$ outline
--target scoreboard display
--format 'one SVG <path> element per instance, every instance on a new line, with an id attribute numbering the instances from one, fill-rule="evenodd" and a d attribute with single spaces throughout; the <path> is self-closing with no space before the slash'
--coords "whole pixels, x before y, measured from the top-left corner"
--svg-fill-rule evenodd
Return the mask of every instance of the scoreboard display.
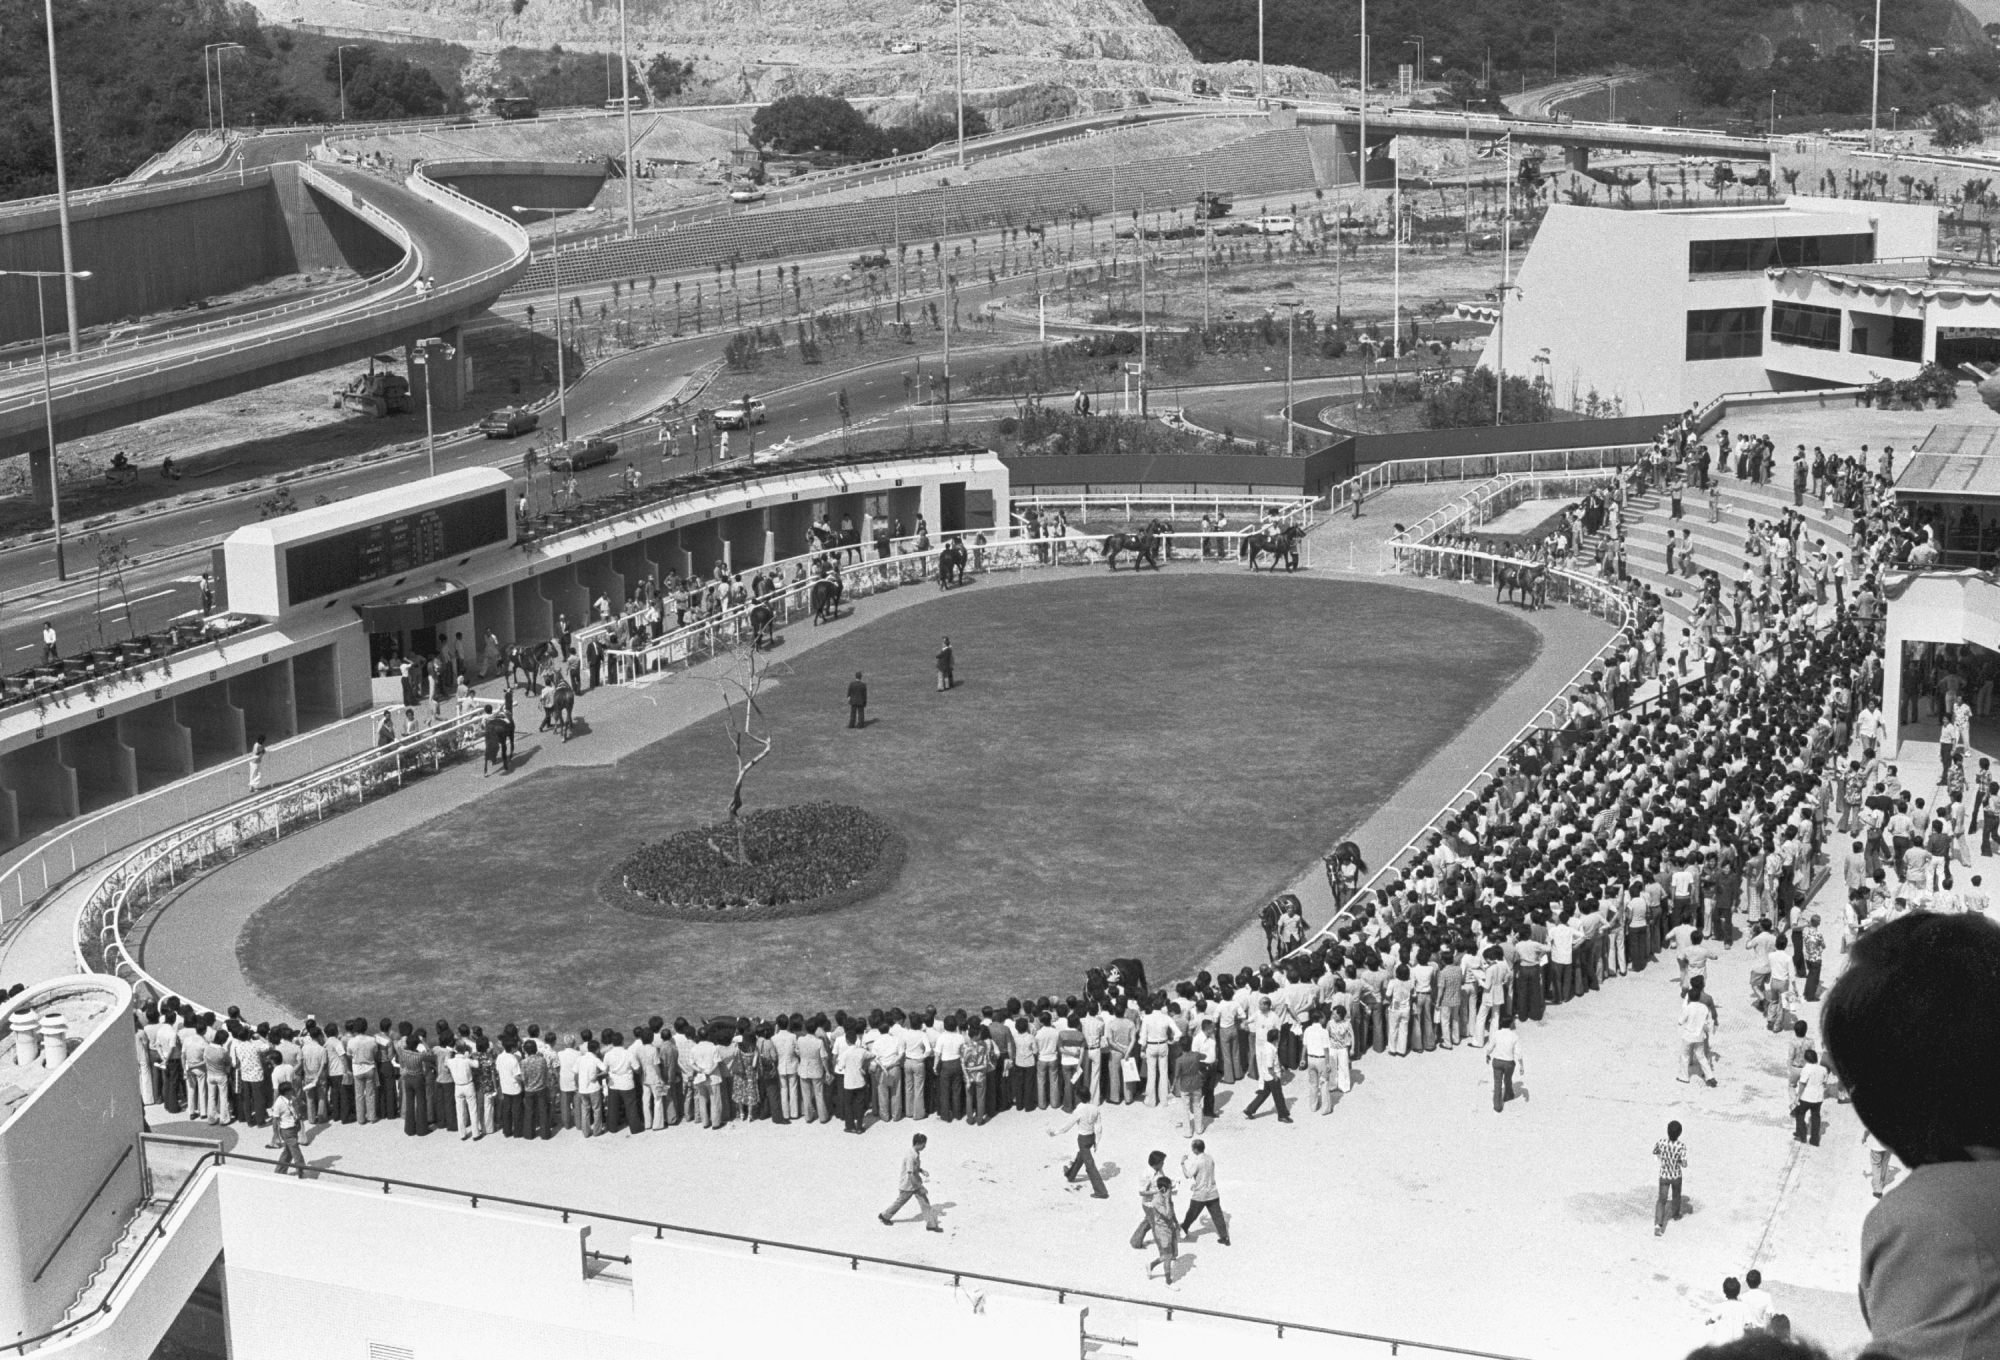
<path id="1" fill-rule="evenodd" d="M 311 542 L 285 548 L 287 596 L 293 606 L 397 575 L 508 540 L 510 530 L 508 493 L 503 488 L 405 515 L 388 518 Z"/>

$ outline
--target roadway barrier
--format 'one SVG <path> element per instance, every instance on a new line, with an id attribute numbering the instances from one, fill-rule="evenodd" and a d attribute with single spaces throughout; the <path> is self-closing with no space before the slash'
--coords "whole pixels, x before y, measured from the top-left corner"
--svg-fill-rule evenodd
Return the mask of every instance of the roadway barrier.
<path id="1" fill-rule="evenodd" d="M 400 787 L 411 777 L 433 773 L 481 744 L 484 724 L 497 703 L 485 700 L 460 701 L 457 714 L 271 791 L 256 794 L 195 818 L 134 847 L 98 876 L 78 913 L 72 951 L 79 972 L 109 972 L 128 980 L 144 1001 L 177 994 L 147 973 L 128 946 L 125 931 L 144 911 L 172 896 L 187 880 L 259 846 Z M 219 1015 L 225 1006 L 208 1006 Z"/>

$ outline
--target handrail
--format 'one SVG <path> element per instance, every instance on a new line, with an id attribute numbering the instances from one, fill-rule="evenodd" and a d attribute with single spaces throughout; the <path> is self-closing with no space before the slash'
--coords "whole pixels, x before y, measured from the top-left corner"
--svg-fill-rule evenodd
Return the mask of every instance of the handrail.
<path id="1" fill-rule="evenodd" d="M 73 1235 L 76 1228 L 88 1214 L 98 1198 L 131 1156 L 133 1145 L 128 1144 L 118 1159 L 86 1200 L 60 1239 L 31 1278 L 31 1283 L 38 1283 Z"/>
<path id="2" fill-rule="evenodd" d="M 1177 1313 L 1275 1329 L 1279 1336 L 1292 1331 L 1386 1345 L 1395 1350 L 1413 1348 L 1483 1360 L 1526 1360 L 1514 1355 L 1337 1328 L 1110 1293 L 1101 1290 L 1016 1278 L 987 1272 L 932 1265 L 764 1237 L 560 1205 L 328 1167 L 314 1169 L 315 1178 L 333 1177 L 379 1185 L 386 1196 L 394 1188 L 466 1199 L 475 1210 L 482 1202 L 560 1215 L 564 1224 L 577 1217 L 654 1230 L 654 1240 L 663 1240 L 666 1232 L 750 1246 L 754 1254 L 767 1247 L 845 1262 L 854 1270 L 862 1263 L 951 1279 L 955 1285 L 966 1279 L 1056 1295 L 1059 1304 L 1072 1295 L 1162 1312 L 1170 1322 Z M 217 1166 L 240 1162 L 276 1167 L 276 1159 L 217 1148 Z"/>
<path id="3" fill-rule="evenodd" d="M 142 1259 L 153 1239 L 166 1235 L 168 1222 L 200 1179 L 198 1172 L 204 1163 L 222 1164 L 223 1151 L 217 1145 L 213 1151 L 197 1157 L 189 1174 L 161 1209 L 158 1217 L 130 1254 L 101 1301 L 86 1313 L 66 1320 L 57 1326 L 34 1336 L 0 1345 L 0 1351 L 10 1351 L 17 1355 L 26 1355 L 30 1350 L 56 1338 L 72 1333 L 93 1320 L 113 1310 L 128 1277 Z"/>
<path id="4" fill-rule="evenodd" d="M 137 989 L 148 989 L 154 998 L 182 994 L 161 983 L 142 967 L 124 940 L 126 912 L 136 890 L 153 888 L 157 872 L 164 863 L 170 883 L 181 865 L 175 857 L 192 846 L 192 861 L 200 865 L 213 854 L 225 854 L 264 830 L 282 836 L 290 813 L 315 812 L 322 821 L 339 786 L 354 780 L 357 797 L 366 797 L 366 776 L 391 763 L 399 782 L 403 776 L 405 755 L 441 759 L 460 750 L 496 707 L 496 701 L 474 698 L 474 708 L 273 789 L 193 819 L 131 848 L 118 862 L 101 875 L 79 909 L 71 950 L 78 972 L 106 972 L 125 977 Z M 103 952 L 105 968 L 93 967 L 85 948 L 87 939 Z M 233 823 L 238 833 L 226 839 L 216 834 Z M 208 1007 L 219 1015 L 225 1007 Z"/>

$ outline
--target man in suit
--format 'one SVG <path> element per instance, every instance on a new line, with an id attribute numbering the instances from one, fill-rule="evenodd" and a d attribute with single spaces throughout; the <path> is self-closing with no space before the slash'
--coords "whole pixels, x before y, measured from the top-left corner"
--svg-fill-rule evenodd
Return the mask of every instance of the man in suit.
<path id="1" fill-rule="evenodd" d="M 947 635 L 943 640 L 942 646 L 936 655 L 937 687 L 940 692 L 951 689 L 954 684 L 954 676 L 953 672 L 954 656 L 950 641 Z"/>
<path id="2" fill-rule="evenodd" d="M 865 711 L 868 700 L 868 690 L 861 671 L 857 671 L 847 688 L 847 696 L 850 713 L 848 727 L 852 729 L 866 727 Z"/>

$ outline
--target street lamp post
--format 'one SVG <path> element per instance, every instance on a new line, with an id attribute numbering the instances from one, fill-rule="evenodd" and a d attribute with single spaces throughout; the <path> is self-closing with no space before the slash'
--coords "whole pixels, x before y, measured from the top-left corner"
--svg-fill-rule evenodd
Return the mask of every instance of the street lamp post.
<path id="1" fill-rule="evenodd" d="M 242 44 L 233 42 L 214 45 L 215 57 L 215 93 L 220 132 L 226 135 L 227 130 L 226 109 L 226 92 L 223 80 L 223 56 L 230 50 L 244 51 Z"/>
<path id="2" fill-rule="evenodd" d="M 58 581 L 67 580 L 61 516 L 59 463 L 53 415 L 52 385 L 48 348 L 44 280 L 62 277 L 68 284 L 91 277 L 91 271 L 46 271 L 0 270 L 0 277 L 19 277 L 35 279 L 46 443 L 48 447 L 53 531 Z"/>
<path id="3" fill-rule="evenodd" d="M 964 167 L 964 80 L 965 74 L 963 32 L 963 0 L 957 0 L 955 7 L 955 79 L 956 101 L 956 164 L 961 171 Z"/>
<path id="4" fill-rule="evenodd" d="M 555 304 L 553 331 L 556 346 L 557 390 L 560 441 L 567 442 L 567 421 L 562 298 L 560 279 L 560 245 L 552 226 L 551 237 L 551 259 L 554 272 Z M 511 210 L 516 215 L 544 213 L 552 218 L 561 210 L 557 209 L 514 205 Z"/>
<path id="5" fill-rule="evenodd" d="M 1770 92 L 1769 135 L 1775 137 L 1775 104 L 1777 91 L 1774 87 Z"/>
<path id="6" fill-rule="evenodd" d="M 1872 49 L 1871 108 L 1869 144 L 1870 151 L 1876 150 L 1879 115 L 1882 0 L 1875 0 L 1874 13 L 1874 37 Z"/>
<path id="7" fill-rule="evenodd" d="M 1367 0 L 1361 0 L 1358 67 L 1359 96 L 1358 100 L 1359 120 L 1357 158 L 1359 186 L 1365 203 L 1365 193 L 1368 186 L 1367 171 L 1368 150 L 1367 137 L 1367 111 L 1369 91 L 1369 47 L 1367 33 Z"/>
<path id="8" fill-rule="evenodd" d="M 339 121 L 343 122 L 347 121 L 344 87 L 344 51 L 349 50 L 361 50 L 364 44 L 346 44 L 336 47 L 337 74 L 339 93 Z"/>
<path id="9" fill-rule="evenodd" d="M 76 277 L 67 192 L 66 160 L 58 73 L 53 0 L 45 0 L 45 26 L 57 191 L 57 200 L 69 346 L 72 356 L 80 351 L 80 330 L 74 283 Z"/>
<path id="10" fill-rule="evenodd" d="M 1278 305 L 1286 309 L 1288 314 L 1287 333 L 1287 360 L 1285 405 L 1282 414 L 1285 425 L 1286 457 L 1293 457 L 1295 449 L 1295 432 L 1292 416 L 1294 372 L 1293 357 L 1296 313 L 1303 299 L 1278 299 Z"/>
<path id="11" fill-rule="evenodd" d="M 1425 40 L 1421 34 L 1410 34 L 1405 37 L 1406 44 L 1414 44 L 1417 52 L 1417 61 L 1412 89 L 1421 84 L 1425 77 L 1426 70 L 1425 63 Z"/>
<path id="12" fill-rule="evenodd" d="M 1257 16 L 1258 28 L 1258 78 L 1257 93 L 1260 100 L 1266 98 L 1265 33 L 1265 9 L 1264 0 L 1258 0 Z"/>
<path id="13" fill-rule="evenodd" d="M 627 42 L 627 15 L 626 0 L 619 0 L 619 43 L 621 110 L 623 126 L 624 166 L 627 237 L 636 236 L 636 196 L 631 112 L 630 69 Z"/>
<path id="14" fill-rule="evenodd" d="M 1503 424 L 1504 364 L 1504 322 L 1507 297 L 1510 286 L 1512 156 L 1511 133 L 1502 139 L 1505 158 L 1503 168 L 1503 213 L 1502 238 L 1503 276 L 1497 300 L 1498 305 L 1494 333 L 1495 413 L 1495 428 Z"/>
<path id="15" fill-rule="evenodd" d="M 1209 268 L 1212 251 L 1212 237 L 1213 205 L 1209 198 L 1209 185 L 1207 164 L 1205 157 L 1198 163 L 1202 178 L 1202 196 L 1199 204 L 1203 225 L 1202 276 L 1202 319 L 1204 335 L 1210 326 Z"/>
<path id="16" fill-rule="evenodd" d="M 1892 139 L 1899 133 L 1899 124 L 1900 106 L 1891 106 L 1892 122 Z"/>
<path id="17" fill-rule="evenodd" d="M 447 362 L 456 357 L 456 349 L 439 337 L 426 337 L 416 342 L 411 361 L 424 367 L 424 387 L 426 422 L 427 476 L 436 477 L 432 392 L 434 372 L 432 358 L 433 354 Z"/>

